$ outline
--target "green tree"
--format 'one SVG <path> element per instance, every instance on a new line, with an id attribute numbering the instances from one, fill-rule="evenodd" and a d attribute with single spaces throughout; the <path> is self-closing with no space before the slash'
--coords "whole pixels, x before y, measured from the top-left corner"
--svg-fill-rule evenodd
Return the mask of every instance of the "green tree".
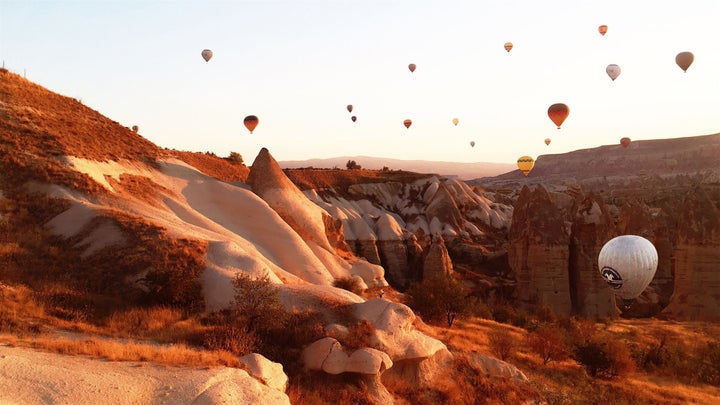
<path id="1" fill-rule="evenodd" d="M 462 283 L 448 274 L 438 273 L 423 280 L 422 282 L 413 284 L 407 291 L 408 300 L 408 304 L 412 309 L 416 311 L 426 320 L 439 320 L 445 318 L 449 328 L 453 323 L 458 316 L 464 316 L 469 314 L 471 309 L 467 298 L 468 294 L 468 289 Z"/>

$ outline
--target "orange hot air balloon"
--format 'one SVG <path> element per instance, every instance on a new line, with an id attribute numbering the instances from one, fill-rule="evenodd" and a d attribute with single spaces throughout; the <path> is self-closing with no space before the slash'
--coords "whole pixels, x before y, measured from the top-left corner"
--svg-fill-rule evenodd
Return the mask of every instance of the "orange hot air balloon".
<path id="1" fill-rule="evenodd" d="M 505 50 L 509 53 L 513 47 L 513 46 L 512 42 L 506 42 L 504 45 Z"/>
<path id="2" fill-rule="evenodd" d="M 413 63 L 412 63 L 408 65 L 408 67 L 411 72 L 411 73 L 415 71 L 416 67 L 417 66 Z"/>
<path id="3" fill-rule="evenodd" d="M 675 60 L 677 65 L 685 72 L 687 71 L 687 70 L 693 62 L 694 61 L 694 57 L 693 53 L 689 52 L 682 52 L 677 54 Z"/>
<path id="4" fill-rule="evenodd" d="M 352 116 L 351 119 L 353 122 L 356 122 L 357 118 L 356 116 Z"/>
<path id="5" fill-rule="evenodd" d="M 545 142 L 546 145 L 549 145 L 551 143 L 551 139 L 549 138 L 545 138 L 544 142 Z"/>
<path id="6" fill-rule="evenodd" d="M 405 127 L 409 129 L 409 128 L 412 124 L 412 120 L 408 119 L 405 119 L 403 123 Z"/>
<path id="7" fill-rule="evenodd" d="M 623 137 L 622 139 L 621 137 L 620 144 L 625 148 L 626 148 L 630 145 L 631 141 L 631 139 L 627 137 Z"/>
<path id="8" fill-rule="evenodd" d="M 350 105 L 346 105 L 348 106 L 346 107 L 348 111 L 349 112 L 351 113 L 353 109 L 353 105 L 349 104 Z"/>
<path id="9" fill-rule="evenodd" d="M 528 175 L 534 166 L 534 162 L 535 162 L 533 158 L 529 156 L 523 156 L 517 159 L 517 161 L 518 168 L 519 168 L 525 176 L 529 176 Z"/>
<path id="10" fill-rule="evenodd" d="M 608 29 L 608 26 L 606 25 L 600 25 L 598 28 L 598 32 L 603 36 L 605 35 Z"/>
<path id="11" fill-rule="evenodd" d="M 246 127 L 250 132 L 252 134 L 254 129 L 256 128 L 259 122 L 259 120 L 257 116 L 253 115 L 249 115 L 244 118 L 244 124 Z"/>
<path id="12" fill-rule="evenodd" d="M 559 130 L 562 124 L 569 115 L 569 107 L 565 104 L 561 103 L 557 103 L 552 105 L 548 109 L 548 116 L 557 127 Z"/>

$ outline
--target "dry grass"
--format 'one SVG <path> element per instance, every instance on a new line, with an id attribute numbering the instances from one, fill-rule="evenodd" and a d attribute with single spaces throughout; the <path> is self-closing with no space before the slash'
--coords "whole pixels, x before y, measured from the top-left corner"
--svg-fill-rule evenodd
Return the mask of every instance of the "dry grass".
<path id="1" fill-rule="evenodd" d="M 284 171 L 293 183 L 303 190 L 308 189 L 320 189 L 332 187 L 341 192 L 346 192 L 349 186 L 354 184 L 371 183 L 381 183 L 393 181 L 400 182 L 411 182 L 419 179 L 431 177 L 431 174 L 424 174 L 402 171 L 366 170 L 368 169 L 352 170 L 330 169 L 309 169 L 285 169 Z"/>

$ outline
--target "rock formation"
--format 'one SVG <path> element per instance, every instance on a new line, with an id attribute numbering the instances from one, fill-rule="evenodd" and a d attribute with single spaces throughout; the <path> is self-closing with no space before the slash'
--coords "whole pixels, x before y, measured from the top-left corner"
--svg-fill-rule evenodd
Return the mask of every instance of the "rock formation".
<path id="1" fill-rule="evenodd" d="M 423 278 L 428 278 L 435 274 L 453 274 L 453 265 L 442 237 L 436 236 L 433 240 L 424 261 L 423 272 Z"/>

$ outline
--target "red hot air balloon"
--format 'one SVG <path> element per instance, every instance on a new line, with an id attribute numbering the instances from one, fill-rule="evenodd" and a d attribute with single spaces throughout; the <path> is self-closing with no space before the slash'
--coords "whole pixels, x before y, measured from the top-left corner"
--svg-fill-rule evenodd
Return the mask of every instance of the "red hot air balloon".
<path id="1" fill-rule="evenodd" d="M 244 118 L 244 124 L 246 127 L 250 132 L 252 134 L 254 129 L 256 128 L 259 122 L 259 120 L 257 116 L 253 115 L 249 115 Z"/>
<path id="2" fill-rule="evenodd" d="M 409 128 L 412 124 L 412 120 L 408 119 L 405 119 L 403 123 L 405 127 L 409 129 Z"/>
<path id="3" fill-rule="evenodd" d="M 412 72 L 411 73 L 415 71 L 416 67 L 417 66 L 413 63 L 412 63 L 408 65 L 408 69 Z"/>
<path id="4" fill-rule="evenodd" d="M 548 116 L 557 127 L 559 130 L 562 124 L 569 115 L 569 107 L 565 104 L 561 103 L 557 103 L 552 105 L 548 109 Z"/>
<path id="5" fill-rule="evenodd" d="M 608 26 L 606 25 L 600 25 L 598 28 L 599 33 L 603 36 L 605 35 L 608 29 Z"/>
<path id="6" fill-rule="evenodd" d="M 356 122 L 357 118 L 356 116 L 352 116 L 351 119 L 353 122 Z"/>
<path id="7" fill-rule="evenodd" d="M 627 137 L 623 137 L 622 139 L 621 137 L 620 144 L 625 148 L 626 148 L 630 145 L 631 141 L 631 139 Z"/>

